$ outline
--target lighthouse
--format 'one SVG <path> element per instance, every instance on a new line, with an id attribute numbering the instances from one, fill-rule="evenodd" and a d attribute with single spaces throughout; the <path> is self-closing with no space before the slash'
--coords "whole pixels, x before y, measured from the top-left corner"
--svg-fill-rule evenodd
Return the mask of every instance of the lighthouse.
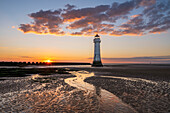
<path id="1" fill-rule="evenodd" d="M 94 58 L 92 66 L 95 67 L 102 67 L 103 66 L 101 61 L 100 50 L 100 44 L 101 42 L 100 37 L 97 33 L 93 41 L 94 43 Z"/>

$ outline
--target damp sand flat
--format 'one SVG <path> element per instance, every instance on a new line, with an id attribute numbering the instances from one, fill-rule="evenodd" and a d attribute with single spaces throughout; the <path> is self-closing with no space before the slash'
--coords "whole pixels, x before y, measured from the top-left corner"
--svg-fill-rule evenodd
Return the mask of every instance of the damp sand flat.
<path id="1" fill-rule="evenodd" d="M 169 108 L 170 102 L 170 93 L 169 95 L 170 89 L 170 67 L 168 66 L 156 65 L 125 65 L 121 66 L 120 65 L 116 66 L 109 66 L 102 68 L 86 68 L 83 70 L 87 70 L 91 72 L 94 72 L 96 76 L 86 79 L 85 81 L 94 85 L 102 88 L 114 94 L 118 97 L 124 102 L 130 105 L 139 112 L 142 113 L 166 113 L 170 112 L 170 106 Z"/>

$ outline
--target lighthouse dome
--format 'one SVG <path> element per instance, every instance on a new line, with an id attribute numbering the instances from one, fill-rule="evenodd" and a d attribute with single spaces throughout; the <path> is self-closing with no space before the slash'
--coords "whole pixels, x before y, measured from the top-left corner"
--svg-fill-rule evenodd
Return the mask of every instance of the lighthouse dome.
<path id="1" fill-rule="evenodd" d="M 99 38 L 101 37 L 97 34 L 96 33 L 95 38 Z"/>

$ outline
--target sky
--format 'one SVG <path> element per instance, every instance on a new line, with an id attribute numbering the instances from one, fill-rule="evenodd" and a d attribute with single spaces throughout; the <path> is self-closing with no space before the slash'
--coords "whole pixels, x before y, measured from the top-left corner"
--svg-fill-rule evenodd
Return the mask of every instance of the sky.
<path id="1" fill-rule="evenodd" d="M 93 41 L 95 34 L 99 33 L 101 40 L 101 55 L 103 63 L 170 63 L 170 0 L 118 0 L 61 0 L 13 0 L 0 0 L 0 16 L 1 14 L 0 23 L 0 61 L 21 61 L 40 62 L 48 60 L 59 62 L 93 62 L 94 46 Z"/>

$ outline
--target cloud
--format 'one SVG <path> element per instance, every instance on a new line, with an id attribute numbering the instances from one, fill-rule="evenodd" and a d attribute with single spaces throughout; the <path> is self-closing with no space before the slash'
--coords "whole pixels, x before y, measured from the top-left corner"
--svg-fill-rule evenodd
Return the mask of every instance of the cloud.
<path id="1" fill-rule="evenodd" d="M 19 30 L 24 31 L 22 32 L 27 33 L 44 34 L 52 34 L 63 35 L 64 33 L 64 32 L 60 26 L 62 23 L 63 25 L 63 21 L 59 15 L 61 12 L 61 10 L 57 10 L 53 11 L 48 10 L 46 11 L 41 10 L 38 12 L 29 14 L 28 16 L 32 18 L 35 21 L 30 24 L 20 24 Z"/>
<path id="2" fill-rule="evenodd" d="M 136 15 L 132 15 L 131 18 L 135 18 L 141 15 L 138 14 Z"/>
<path id="3" fill-rule="evenodd" d="M 146 56 L 142 57 L 137 57 L 123 58 L 103 58 L 101 59 L 105 61 L 116 62 L 126 62 L 137 63 L 141 62 L 139 63 L 151 63 L 149 62 L 156 63 L 170 63 L 170 56 Z"/>
<path id="4" fill-rule="evenodd" d="M 164 26 L 158 28 L 154 28 L 151 32 L 150 30 L 150 33 L 159 33 L 164 32 L 168 29 L 170 29 L 170 26 L 168 25 L 164 25 Z"/>
<path id="5" fill-rule="evenodd" d="M 89 8 L 75 9 L 68 11 L 67 12 L 62 14 L 61 16 L 63 17 L 64 21 L 68 21 L 76 19 L 75 20 L 78 18 L 83 19 L 86 17 L 92 16 L 96 14 L 98 14 L 105 11 L 109 9 L 109 5 L 99 5 L 101 6 L 97 6 L 93 8 Z"/>
<path id="6" fill-rule="evenodd" d="M 96 33 L 107 35 L 120 36 L 125 35 L 138 36 L 145 35 L 151 33 L 160 33 L 165 32 L 170 29 L 170 1 L 162 0 L 132 0 L 121 3 L 114 2 L 110 5 L 101 5 L 93 7 L 82 8 L 78 8 L 74 5 L 67 4 L 64 9 L 60 9 L 52 11 L 53 10 L 45 10 L 47 11 L 41 10 L 34 13 L 28 14 L 29 17 L 33 19 L 33 22 L 26 24 L 20 24 L 18 30 L 19 30 L 25 33 L 44 34 L 60 35 L 89 36 L 93 35 Z M 132 13 L 136 10 L 141 10 L 137 13 Z M 119 20 L 123 20 L 125 22 L 120 23 Z"/>
<path id="7" fill-rule="evenodd" d="M 68 28 L 70 29 L 74 29 L 83 28 L 89 26 L 89 25 L 93 26 L 97 25 L 96 26 L 102 22 L 102 21 L 107 20 L 108 16 L 104 14 L 95 14 L 97 15 L 90 16 L 75 22 L 71 24 L 70 24 Z"/>
<path id="8" fill-rule="evenodd" d="M 20 58 L 32 58 L 34 57 L 26 56 L 20 56 Z"/>
<path id="9" fill-rule="evenodd" d="M 81 32 L 74 32 L 70 34 L 73 36 L 80 36 L 84 34 Z"/>
<path id="10" fill-rule="evenodd" d="M 14 29 L 16 27 L 14 26 L 10 27 Z"/>
<path id="11" fill-rule="evenodd" d="M 156 0 L 141 0 L 140 4 L 138 5 L 143 6 L 150 6 L 156 3 Z"/>
<path id="12" fill-rule="evenodd" d="M 65 9 L 63 10 L 65 11 L 69 11 L 76 7 L 77 6 L 68 4 L 64 6 L 67 8 Z"/>
<path id="13" fill-rule="evenodd" d="M 106 13 L 110 16 L 112 17 L 119 16 L 127 14 L 133 9 L 134 9 L 135 5 L 135 2 L 132 0 L 133 1 L 128 1 L 120 4 L 116 2 L 113 3 L 111 7 Z"/>

